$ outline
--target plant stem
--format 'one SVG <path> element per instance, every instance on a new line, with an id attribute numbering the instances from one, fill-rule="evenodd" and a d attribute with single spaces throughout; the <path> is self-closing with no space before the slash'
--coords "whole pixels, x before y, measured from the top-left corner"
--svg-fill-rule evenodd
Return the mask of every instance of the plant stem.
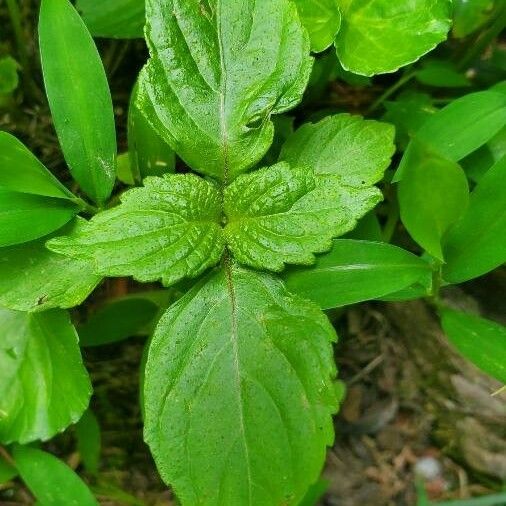
<path id="1" fill-rule="evenodd" d="M 6 449 L 2 446 L 0 446 L 0 457 L 1 457 L 9 464 L 14 467 L 16 467 L 14 459 L 12 457 Z"/>
<path id="2" fill-rule="evenodd" d="M 93 215 L 97 214 L 99 212 L 99 208 L 96 207 L 88 203 L 84 200 L 78 197 L 78 198 L 73 199 L 73 200 L 76 204 L 82 208 L 83 212 Z"/>
<path id="3" fill-rule="evenodd" d="M 403 86 L 412 79 L 414 78 L 416 72 L 410 72 L 405 74 L 395 83 L 391 86 L 375 101 L 373 103 L 366 112 L 367 116 L 373 112 L 386 100 L 395 93 Z"/>

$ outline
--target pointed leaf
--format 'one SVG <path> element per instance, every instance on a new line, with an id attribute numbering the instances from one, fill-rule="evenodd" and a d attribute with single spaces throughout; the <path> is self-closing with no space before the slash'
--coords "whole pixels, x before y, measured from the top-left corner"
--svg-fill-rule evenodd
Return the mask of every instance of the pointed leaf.
<path id="1" fill-rule="evenodd" d="M 114 184 L 115 176 L 116 139 L 114 117 L 111 97 L 104 69 L 95 45 L 84 23 L 77 12 L 68 0 L 42 0 L 39 27 L 39 38 L 42 66 L 47 95 L 57 133 L 67 162 L 73 176 L 87 194 L 100 204 L 106 201 L 110 195 Z"/>
<path id="2" fill-rule="evenodd" d="M 309 268 L 290 268 L 282 275 L 288 288 L 299 295 L 315 301 L 323 310 L 378 298 L 405 288 L 426 276 L 430 277 L 430 267 L 428 263 L 413 254 L 387 243 L 343 239 L 333 241 L 332 251 L 318 257 L 315 265 Z"/>
<path id="3" fill-rule="evenodd" d="M 380 73 L 393 72 L 399 68 L 417 60 L 445 39 L 451 25 L 452 4 L 450 0 L 339 0 L 343 19 L 341 28 L 336 39 L 337 53 L 342 65 L 345 69 L 358 74 L 370 76 Z"/>
<path id="4" fill-rule="evenodd" d="M 48 237 L 17 246 L 5 247 L 0 250 L 0 305 L 10 309 L 22 311 L 39 311 L 54 308 L 69 308 L 79 305 L 99 283 L 102 278 L 94 274 L 93 263 L 88 260 L 74 259 L 49 251 L 45 245 Z M 71 236 L 84 227 L 84 220 L 80 219 L 73 221 L 56 234 L 64 233 Z"/>
<path id="5" fill-rule="evenodd" d="M 77 335 L 66 311 L 54 310 L 38 313 L 29 313 L 0 309 L 0 334 L 3 338 L 0 342 L 0 442 L 6 444 L 14 442 L 25 443 L 36 440 L 47 440 L 78 420 L 87 407 L 91 393 L 91 384 L 86 370 L 83 365 L 78 343 Z"/>
<path id="6" fill-rule="evenodd" d="M 218 262 L 224 247 L 221 226 L 221 198 L 216 186 L 193 174 L 177 175 L 168 174 L 162 177 L 145 178 L 144 187 L 131 189 L 122 195 L 120 205 L 110 210 L 97 214 L 83 230 L 72 236 L 56 238 L 49 241 L 48 246 L 51 250 L 71 257 L 94 260 L 95 273 L 106 276 L 132 276 L 139 281 L 150 282 L 161 278 L 164 284 L 170 285 L 185 277 L 195 277 Z"/>
<path id="7" fill-rule="evenodd" d="M 231 181 L 235 176 L 251 167 L 263 157 L 272 142 L 274 128 L 269 116 L 289 110 L 300 101 L 309 77 L 312 61 L 309 55 L 309 39 L 299 20 L 295 5 L 289 0 L 241 0 L 223 2 L 219 0 L 146 0 L 146 35 L 152 57 L 140 76 L 140 109 L 150 122 L 190 167 L 197 171 L 224 181 Z"/>
<path id="8" fill-rule="evenodd" d="M 16 446 L 14 450 L 14 460 L 22 478 L 41 506 L 99 506 L 89 489 L 73 470 L 55 456 L 38 449 L 30 447 Z"/>
<path id="9" fill-rule="evenodd" d="M 197 285 L 165 314 L 156 330 L 150 347 L 145 373 L 145 435 L 163 479 L 172 486 L 183 504 L 219 505 L 223 506 L 252 505 L 273 506 L 298 504 L 310 484 L 318 478 L 325 456 L 325 446 L 333 442 L 332 414 L 337 409 L 337 395 L 333 381 L 335 374 L 331 346 L 336 334 L 325 316 L 313 305 L 289 294 L 279 281 L 269 276 L 228 266 L 226 272 L 218 271 Z"/>
<path id="10" fill-rule="evenodd" d="M 281 271 L 286 263 L 309 264 L 314 262 L 314 254 L 330 250 L 332 238 L 350 231 L 355 226 L 357 221 L 381 200 L 381 192 L 375 187 L 356 188 L 342 184 L 338 175 L 315 176 L 312 170 L 306 167 L 292 169 L 287 162 L 281 162 L 274 166 L 264 168 L 251 174 L 241 175 L 224 191 L 224 209 L 228 219 L 225 234 L 228 246 L 238 261 L 255 268 Z"/>

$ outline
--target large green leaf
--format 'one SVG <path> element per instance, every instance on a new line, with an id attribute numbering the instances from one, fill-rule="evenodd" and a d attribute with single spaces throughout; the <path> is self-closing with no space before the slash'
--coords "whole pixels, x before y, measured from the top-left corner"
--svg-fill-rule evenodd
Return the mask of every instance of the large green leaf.
<path id="1" fill-rule="evenodd" d="M 403 177 L 398 186 L 398 198 L 402 222 L 414 240 L 430 254 L 442 262 L 444 258 L 441 243 L 444 235 L 451 225 L 456 222 L 466 209 L 469 198 L 469 190 L 466 175 L 458 164 L 420 148 L 415 154 L 414 150 L 410 159 L 410 164 L 406 166 Z"/>
<path id="2" fill-rule="evenodd" d="M 308 32 L 311 40 L 311 49 L 315 52 L 321 52 L 328 48 L 333 42 L 335 37 L 341 26 L 341 14 L 339 8 L 339 0 L 295 0 L 301 21 Z"/>
<path id="3" fill-rule="evenodd" d="M 168 174 L 161 177 L 149 177 L 144 180 L 144 187 L 132 189 L 122 194 L 120 206 L 95 215 L 82 230 L 70 237 L 61 237 L 50 240 L 47 245 L 51 250 L 71 257 L 94 260 L 95 273 L 106 276 L 132 276 L 139 281 L 148 282 L 160 279 L 168 286 L 185 277 L 195 277 L 218 262 L 223 251 L 224 244 L 221 226 L 221 197 L 215 185 L 193 174 Z"/>
<path id="4" fill-rule="evenodd" d="M 207 0 L 146 0 L 147 22 L 146 32 L 151 58 L 141 74 L 139 106 L 150 122 L 176 151 L 194 170 L 228 182 L 260 160 L 272 143 L 274 128 L 269 116 L 289 110 L 300 101 L 310 73 L 312 63 L 309 39 L 299 20 L 295 6 L 291 0 Z"/>
<path id="5" fill-rule="evenodd" d="M 506 327 L 486 319 L 473 315 L 445 308 L 441 310 L 442 326 L 450 341 L 461 354 L 485 372 L 506 384 Z"/>
<path id="6" fill-rule="evenodd" d="M 96 47 L 82 19 L 68 0 L 42 0 L 39 27 L 39 38 L 42 66 L 47 95 L 57 133 L 67 162 L 73 176 L 87 194 L 99 203 L 103 203 L 111 193 L 115 178 L 116 139 L 113 106 L 105 72 Z"/>
<path id="7" fill-rule="evenodd" d="M 444 241 L 444 250 L 447 263 L 443 270 L 443 275 L 446 280 L 452 282 L 462 282 L 481 275 L 497 267 L 506 261 L 506 156 L 491 168 L 483 177 L 471 195 L 469 206 L 466 212 L 462 217 L 449 231 Z"/>
<path id="8" fill-rule="evenodd" d="M 347 114 L 338 114 L 324 119 L 316 123 L 308 123 L 303 125 L 285 142 L 279 159 L 287 161 L 293 166 L 308 166 L 313 168 L 317 174 L 332 174 L 340 177 L 343 184 L 358 187 L 375 184 L 382 179 L 385 169 L 389 166 L 391 158 L 395 151 L 394 139 L 395 131 L 392 125 L 372 120 L 365 120 L 360 117 Z"/>
<path id="9" fill-rule="evenodd" d="M 41 450 L 27 446 L 15 446 L 14 451 L 14 460 L 22 478 L 41 506 L 100 506 L 89 489 L 73 470 L 63 462 L 54 456 Z"/>
<path id="10" fill-rule="evenodd" d="M 334 240 L 331 252 L 318 257 L 315 266 L 308 268 L 289 268 L 283 275 L 283 279 L 290 290 L 319 304 L 323 310 L 373 299 L 404 289 L 422 278 L 430 275 L 430 265 L 418 257 L 400 248 L 385 243 L 342 239 Z"/>
<path id="11" fill-rule="evenodd" d="M 343 17 L 342 25 L 335 42 L 339 59 L 344 68 L 355 73 L 369 76 L 380 73 L 392 72 L 403 66 L 415 61 L 445 39 L 451 25 L 452 0 L 339 0 Z"/>
<path id="12" fill-rule="evenodd" d="M 325 316 L 312 304 L 289 294 L 279 281 L 267 275 L 241 269 L 228 265 L 225 271 L 218 271 L 197 285 L 165 314 L 157 327 L 150 347 L 145 373 L 145 438 L 150 446 L 162 478 L 172 486 L 182 503 L 221 506 L 261 506 L 297 505 L 310 484 L 318 478 L 325 456 L 325 447 L 333 442 L 332 414 L 338 408 L 334 380 L 335 372 L 331 343 L 335 338 L 335 332 Z"/>
<path id="13" fill-rule="evenodd" d="M 96 37 L 121 38 L 142 38 L 145 19 L 145 11 L 144 0 L 106 0 L 102 1 L 94 0 L 77 0 L 76 5 L 92 35 Z"/>
<path id="14" fill-rule="evenodd" d="M 292 169 L 287 162 L 281 162 L 274 166 L 264 168 L 251 174 L 241 175 L 225 190 L 224 209 L 228 219 L 225 234 L 228 246 L 238 261 L 256 268 L 281 271 L 285 263 L 310 264 L 314 262 L 314 253 L 321 253 L 331 248 L 331 238 L 341 235 L 353 229 L 359 219 L 382 199 L 381 193 L 377 188 L 369 186 L 358 188 L 343 184 L 340 177 L 335 175 L 315 175 L 313 170 L 305 166 Z"/>
<path id="15" fill-rule="evenodd" d="M 91 384 L 80 354 L 77 334 L 69 319 L 69 315 L 64 310 L 53 310 L 37 313 L 29 313 L 0 309 L 0 334 L 2 338 L 0 342 L 0 443 L 18 442 L 25 443 L 36 440 L 47 440 L 78 420 L 87 407 L 91 393 Z"/>
<path id="16" fill-rule="evenodd" d="M 44 245 L 49 238 L 43 238 L 22 245 L 0 248 L 0 305 L 10 309 L 25 311 L 40 311 L 58 307 L 69 308 L 79 305 L 87 297 L 100 281 L 100 277 L 94 274 L 92 261 L 69 258 L 49 251 Z M 71 236 L 83 227 L 84 220 L 80 219 L 70 223 L 56 234 L 64 233 Z"/>

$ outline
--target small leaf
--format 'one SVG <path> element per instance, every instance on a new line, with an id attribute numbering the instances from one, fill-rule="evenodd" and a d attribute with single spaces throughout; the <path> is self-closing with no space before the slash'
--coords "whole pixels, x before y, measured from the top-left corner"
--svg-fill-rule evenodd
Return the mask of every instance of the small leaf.
<path id="1" fill-rule="evenodd" d="M 18 86 L 19 80 L 18 71 L 20 67 L 18 63 L 11 56 L 7 56 L 0 59 L 0 95 L 4 95 L 12 93 Z"/>
<path id="2" fill-rule="evenodd" d="M 325 447 L 333 442 L 332 414 L 337 410 L 337 393 L 334 383 L 335 371 L 331 343 L 335 338 L 335 331 L 322 313 L 312 304 L 289 294 L 278 280 L 264 274 L 227 266 L 227 270 L 214 273 L 197 285 L 165 314 L 158 326 L 151 343 L 145 373 L 145 435 L 163 479 L 170 484 L 183 504 L 219 505 L 224 506 L 251 505 L 273 506 L 298 504 L 309 486 L 318 478 L 325 458 Z"/>
<path id="3" fill-rule="evenodd" d="M 14 478 L 19 474 L 16 468 L 8 462 L 0 455 L 0 486 L 6 483 Z"/>
<path id="4" fill-rule="evenodd" d="M 73 258 L 93 260 L 96 273 L 105 276 L 131 276 L 140 281 L 146 282 L 155 281 L 161 278 L 164 284 L 170 285 L 185 277 L 195 277 L 218 262 L 224 249 L 223 235 L 221 228 L 221 198 L 216 186 L 193 174 L 167 175 L 145 178 L 144 187 L 131 189 L 122 194 L 120 206 L 95 215 L 84 229 L 71 237 L 61 237 L 50 240 L 47 245 L 51 250 Z"/>
<path id="5" fill-rule="evenodd" d="M 339 176 L 343 184 L 358 187 L 375 184 L 382 179 L 385 169 L 389 166 L 391 158 L 395 151 L 394 138 L 395 131 L 392 125 L 371 120 L 365 120 L 360 117 L 347 114 L 338 114 L 324 119 L 316 123 L 308 123 L 301 126 L 293 135 L 289 137 L 281 152 L 280 159 L 288 162 L 293 166 L 305 166 L 312 167 L 317 174 L 333 174 Z"/>
<path id="6" fill-rule="evenodd" d="M 450 341 L 460 353 L 483 371 L 502 382 L 506 384 L 506 327 L 494 322 L 469 314 L 446 308 L 441 309 L 442 324 L 443 328 Z"/>
<path id="7" fill-rule="evenodd" d="M 310 37 L 312 51 L 317 52 L 321 52 L 330 47 L 341 25 L 341 14 L 339 8 L 339 0 L 295 0 L 301 21 L 308 32 Z"/>
<path id="8" fill-rule="evenodd" d="M 142 38 L 145 19 L 144 0 L 108 0 L 104 2 L 99 2 L 96 0 L 77 0 L 76 6 L 93 37 L 101 37 L 125 39 L 136 38 Z"/>
<path id="9" fill-rule="evenodd" d="M 0 305 L 10 309 L 22 311 L 38 311 L 61 307 L 68 308 L 80 305 L 102 279 L 93 273 L 93 265 L 89 260 L 72 259 L 49 251 L 45 246 L 48 237 L 41 239 L 17 246 L 5 247 L 0 250 Z M 81 219 L 76 219 L 55 234 L 65 233 L 71 236 L 83 227 L 85 222 Z"/>
<path id="10" fill-rule="evenodd" d="M 39 38 L 42 66 L 47 95 L 57 133 L 67 162 L 73 176 L 87 194 L 100 204 L 106 201 L 111 193 L 115 178 L 116 139 L 114 117 L 111 97 L 104 69 L 95 45 L 82 19 L 68 0 L 42 0 L 39 27 Z"/>
<path id="11" fill-rule="evenodd" d="M 0 344 L 0 442 L 6 444 L 14 442 L 25 443 L 37 440 L 47 440 L 78 420 L 87 407 L 91 393 L 91 384 L 86 370 L 83 365 L 78 344 L 78 338 L 67 313 L 61 310 L 54 310 L 38 313 L 29 313 L 0 309 L 0 333 L 2 337 Z"/>
<path id="12" fill-rule="evenodd" d="M 395 246 L 385 243 L 343 239 L 333 241 L 333 246 L 330 252 L 317 258 L 316 264 L 309 268 L 290 268 L 282 276 L 289 290 L 314 301 L 323 309 L 329 309 L 368 300 L 375 299 L 405 288 L 431 273 L 429 264 L 412 254 Z"/>
<path id="13" fill-rule="evenodd" d="M 14 450 L 14 457 L 21 476 L 24 481 L 41 506 L 99 506 L 86 484 L 64 463 L 53 455 L 32 447 L 16 446 Z"/>
<path id="14" fill-rule="evenodd" d="M 427 60 L 422 63 L 422 68 L 416 71 L 415 76 L 420 83 L 430 86 L 439 87 L 450 87 L 469 87 L 471 84 L 466 76 L 462 73 L 460 73 L 450 61 L 430 59 L 432 60 Z"/>
<path id="15" fill-rule="evenodd" d="M 198 0 L 146 0 L 146 36 L 152 57 L 141 74 L 139 105 L 142 112 L 153 126 L 192 169 L 220 180 L 230 182 L 239 174 L 250 168 L 263 157 L 272 142 L 274 129 L 270 116 L 292 108 L 299 103 L 308 80 L 312 64 L 309 39 L 299 20 L 295 6 L 291 0 L 242 0 L 231 2 L 202 2 Z"/>
<path id="16" fill-rule="evenodd" d="M 446 280 L 454 283 L 466 281 L 486 273 L 497 267 L 506 261 L 506 156 L 496 163 L 483 177 L 472 193 L 467 211 L 462 217 L 449 231 L 444 241 L 445 256 L 447 263 L 443 269 L 443 275 Z"/>
<path id="17" fill-rule="evenodd" d="M 344 68 L 357 74 L 369 76 L 380 73 L 393 72 L 399 68 L 417 60 L 445 39 L 451 25 L 452 0 L 339 0 L 343 21 L 335 42 L 338 56 Z"/>
<path id="18" fill-rule="evenodd" d="M 284 161 L 276 165 L 238 177 L 224 192 L 224 209 L 228 219 L 225 234 L 228 246 L 239 262 L 257 268 L 281 271 L 285 263 L 310 264 L 314 262 L 314 253 L 321 253 L 331 248 L 332 238 L 350 231 L 361 217 L 381 200 L 381 192 L 375 187 L 354 188 L 341 183 L 340 177 L 332 175 L 316 176 L 308 167 L 292 168 Z"/>
<path id="19" fill-rule="evenodd" d="M 401 219 L 413 239 L 429 253 L 440 261 L 444 260 L 441 242 L 444 235 L 450 226 L 458 220 L 465 210 L 469 199 L 469 191 L 467 179 L 461 167 L 457 164 L 419 148 L 418 152 L 411 151 L 410 164 L 406 166 L 403 176 L 398 188 L 398 195 Z"/>
<path id="20" fill-rule="evenodd" d="M 89 408 L 83 415 L 79 421 L 75 426 L 77 442 L 77 449 L 86 468 L 90 473 L 97 474 L 100 460 L 101 444 L 101 433 L 99 424 L 97 418 Z"/>

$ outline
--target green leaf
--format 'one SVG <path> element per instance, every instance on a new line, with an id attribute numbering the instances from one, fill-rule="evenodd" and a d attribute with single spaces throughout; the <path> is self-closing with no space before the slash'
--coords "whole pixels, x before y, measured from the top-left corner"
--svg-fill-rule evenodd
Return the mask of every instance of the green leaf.
<path id="1" fill-rule="evenodd" d="M 224 209 L 228 219 L 225 234 L 228 246 L 239 262 L 256 268 L 277 271 L 283 270 L 285 263 L 310 264 L 314 262 L 314 253 L 321 253 L 331 248 L 332 238 L 352 230 L 358 220 L 382 199 L 381 193 L 377 188 L 368 186 L 357 188 L 343 184 L 340 177 L 335 175 L 315 176 L 313 171 L 306 166 L 293 168 L 286 162 L 282 162 L 239 177 L 224 191 Z"/>
<path id="2" fill-rule="evenodd" d="M 402 179 L 406 167 L 410 162 L 411 151 L 421 144 L 427 147 L 427 149 L 453 161 L 459 161 L 489 141 L 506 123 L 506 95 L 496 91 L 482 91 L 466 95 L 454 101 L 431 117 L 420 127 L 405 153 L 393 181 L 398 181 Z"/>
<path id="3" fill-rule="evenodd" d="M 489 20 L 494 12 L 495 5 L 499 5 L 499 2 L 494 0 L 453 0 L 454 7 L 453 16 L 453 35 L 458 38 L 463 38 L 477 30 Z"/>
<path id="4" fill-rule="evenodd" d="M 56 178 L 18 139 L 6 132 L 0 131 L 0 189 L 43 196 L 74 200 L 76 197 L 63 185 Z"/>
<path id="5" fill-rule="evenodd" d="M 24 193 L 14 192 L 0 188 L 0 247 L 25 243 L 42 237 L 60 228 L 72 219 L 80 210 L 77 205 L 67 200 L 60 198 L 46 197 Z"/>
<path id="6" fill-rule="evenodd" d="M 309 39 L 299 20 L 295 6 L 291 0 L 237 0 L 228 2 L 191 0 L 146 0 L 147 19 L 146 34 L 151 54 L 151 58 L 141 74 L 139 107 L 152 125 L 192 169 L 228 182 L 251 167 L 263 157 L 272 142 L 274 129 L 270 116 L 290 109 L 299 103 L 308 80 L 312 64 Z"/>
<path id="7" fill-rule="evenodd" d="M 67 313 L 61 309 L 38 313 L 29 313 L 0 309 L 0 334 L 2 338 L 0 345 L 0 442 L 7 444 L 14 442 L 25 443 L 36 440 L 47 440 L 78 420 L 87 407 L 91 393 L 91 384 L 86 370 L 83 365 L 78 343 L 78 337 Z"/>
<path id="8" fill-rule="evenodd" d="M 441 318 L 443 328 L 450 341 L 461 354 L 483 371 L 497 379 L 502 383 L 506 383 L 506 327 L 494 322 L 469 314 L 443 307 L 441 311 Z"/>
<path id="9" fill-rule="evenodd" d="M 77 329 L 80 337 L 81 346 L 97 346 L 117 342 L 132 336 L 145 329 L 147 325 L 151 323 L 157 314 L 159 309 L 157 305 L 153 302 L 140 296 L 131 297 L 114 300 L 109 302 L 93 313 L 87 321 Z"/>
<path id="10" fill-rule="evenodd" d="M 282 276 L 289 290 L 314 301 L 323 309 L 329 309 L 368 300 L 375 299 L 407 287 L 419 280 L 430 272 L 430 265 L 418 257 L 400 248 L 386 243 L 343 239 L 335 240 L 331 252 L 318 257 L 315 266 L 308 268 L 289 268 Z"/>
<path id="11" fill-rule="evenodd" d="M 395 131 L 392 125 L 371 120 L 365 120 L 360 117 L 347 114 L 338 114 L 326 118 L 316 123 L 307 123 L 301 126 L 293 135 L 289 137 L 281 152 L 280 159 L 288 162 L 293 166 L 311 166 L 317 174 L 333 174 L 340 177 L 343 184 L 358 187 L 375 184 L 382 179 L 385 169 L 389 166 L 391 158 L 395 151 L 394 138 Z"/>
<path id="12" fill-rule="evenodd" d="M 331 46 L 338 31 L 341 25 L 341 14 L 339 8 L 339 0 L 295 0 L 301 21 L 308 32 L 310 37 L 312 51 L 317 52 L 321 52 Z"/>
<path id="13" fill-rule="evenodd" d="M 431 59 L 423 62 L 421 68 L 415 72 L 415 78 L 421 83 L 430 86 L 447 88 L 458 87 L 469 87 L 471 84 L 468 79 L 463 73 L 459 72 L 455 66 L 451 62 L 444 60 L 439 60 Z"/>
<path id="14" fill-rule="evenodd" d="M 77 442 L 77 449 L 86 468 L 90 473 L 97 474 L 99 465 L 101 449 L 101 433 L 99 424 L 97 418 L 89 408 L 83 415 L 79 421 L 75 426 Z"/>
<path id="15" fill-rule="evenodd" d="M 47 95 L 55 127 L 70 171 L 85 193 L 99 203 L 106 201 L 110 195 L 114 184 L 115 177 L 116 139 L 114 117 L 111 97 L 104 69 L 95 45 L 82 19 L 68 0 L 42 0 L 39 25 L 39 38 L 42 66 Z"/>
<path id="16" fill-rule="evenodd" d="M 261 506 L 297 505 L 310 485 L 318 478 L 325 456 L 325 447 L 333 442 L 332 414 L 337 409 L 337 395 L 334 383 L 335 371 L 331 343 L 336 338 L 334 330 L 323 314 L 312 304 L 289 294 L 279 280 L 267 275 L 227 265 L 226 271 L 218 271 L 197 285 L 165 314 L 155 332 L 150 348 L 145 373 L 145 435 L 163 479 L 171 485 L 183 504 L 234 506 L 240 505 Z"/>
<path id="17" fill-rule="evenodd" d="M 0 455 L 0 485 L 2 485 L 16 477 L 19 474 L 16 468 L 8 462 Z"/>
<path id="18" fill-rule="evenodd" d="M 76 5 L 84 20 L 89 30 L 94 37 L 120 38 L 142 38 L 145 19 L 145 15 L 144 0 L 109 0 L 100 2 L 96 0 L 77 0 Z"/>
<path id="19" fill-rule="evenodd" d="M 417 0 L 407 1 L 377 0 L 339 0 L 343 21 L 335 42 L 338 56 L 344 68 L 357 74 L 369 76 L 380 73 L 393 72 L 399 68 L 417 60 L 445 39 L 450 28 L 452 7 L 451 0 Z"/>
<path id="20" fill-rule="evenodd" d="M 0 58 L 0 94 L 9 94 L 13 92 L 18 86 L 19 82 L 18 71 L 20 67 L 16 60 L 10 56 L 5 56 L 7 57 Z"/>
<path id="21" fill-rule="evenodd" d="M 70 308 L 81 304 L 102 279 L 93 273 L 93 264 L 87 260 L 73 259 L 51 252 L 45 246 L 48 237 L 17 246 L 5 247 L 0 250 L 0 305 L 10 309 L 22 311 L 39 311 L 54 308 Z M 56 234 L 64 233 L 72 236 L 84 227 L 84 220 L 78 219 L 70 223 Z"/>
<path id="22" fill-rule="evenodd" d="M 506 157 L 496 163 L 483 177 L 471 195 L 469 206 L 461 220 L 450 229 L 444 241 L 445 256 L 447 263 L 443 269 L 443 278 L 450 282 L 463 282 L 486 273 L 506 262 Z"/>
<path id="23" fill-rule="evenodd" d="M 14 458 L 22 478 L 34 496 L 42 506 L 99 506 L 89 489 L 73 470 L 55 456 L 35 448 L 20 446 L 15 446 L 14 451 Z"/>
<path id="24" fill-rule="evenodd" d="M 374 211 L 371 211 L 358 221 L 355 228 L 343 237 L 347 239 L 355 239 L 382 242 L 382 231 L 380 223 Z"/>
<path id="25" fill-rule="evenodd" d="M 429 253 L 440 261 L 444 260 L 441 242 L 444 235 L 450 226 L 458 220 L 465 210 L 469 199 L 469 190 L 466 175 L 460 166 L 453 162 L 426 151 L 420 148 L 416 153 L 416 158 L 413 150 L 410 159 L 410 164 L 406 166 L 403 177 L 398 186 L 398 198 L 402 222 L 414 240 Z"/>
<path id="26" fill-rule="evenodd" d="M 93 260 L 96 273 L 105 276 L 132 276 L 139 281 L 149 282 L 161 279 L 165 285 L 170 285 L 185 277 L 196 277 L 219 261 L 225 246 L 221 226 L 221 198 L 216 186 L 193 174 L 175 175 L 168 174 L 161 177 L 149 177 L 144 180 L 144 187 L 132 189 L 122 194 L 120 206 L 95 215 L 84 229 L 73 236 L 56 238 L 49 241 L 48 246 L 51 250 L 71 257 Z"/>
<path id="27" fill-rule="evenodd" d="M 320 479 L 310 487 L 303 499 L 298 506 L 318 506 L 320 499 L 322 499 L 330 485 L 329 481 L 324 479 Z"/>

